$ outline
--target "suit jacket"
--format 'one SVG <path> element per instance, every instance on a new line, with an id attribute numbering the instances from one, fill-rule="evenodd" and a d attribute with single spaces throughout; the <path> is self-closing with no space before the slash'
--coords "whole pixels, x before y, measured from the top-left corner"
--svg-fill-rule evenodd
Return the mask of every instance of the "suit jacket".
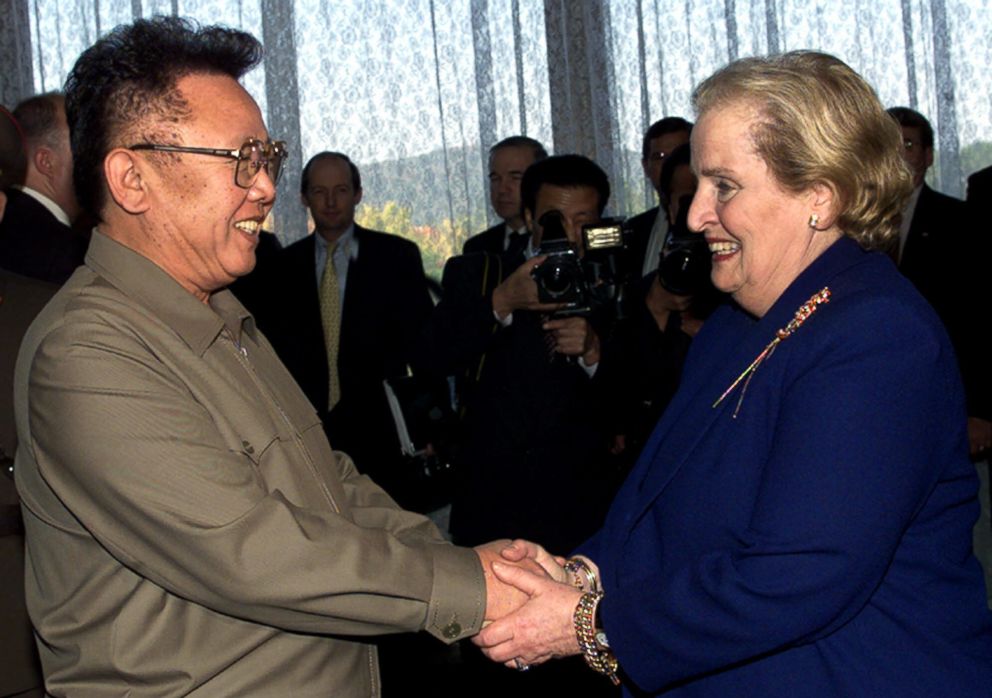
<path id="1" fill-rule="evenodd" d="M 428 519 L 401 510 L 344 456 L 331 451 L 316 413 L 244 308 L 228 290 L 212 294 L 208 305 L 197 300 L 151 261 L 97 233 L 83 269 L 49 303 L 27 333 L 17 367 L 15 393 L 19 439 L 15 473 L 24 513 L 28 555 L 27 595 L 49 691 L 55 695 L 262 696 L 379 696 L 376 650 L 361 636 L 424 629 L 447 642 L 478 630 L 487 595 L 476 553 L 446 545 Z"/>
<path id="2" fill-rule="evenodd" d="M 987 212 L 992 189 L 992 166 L 990 166 L 971 174 L 968 178 L 967 194 L 966 199 L 969 204 L 974 204 L 984 208 Z"/>
<path id="3" fill-rule="evenodd" d="M 63 284 L 78 266 L 83 263 L 87 241 L 60 222 L 37 200 L 17 189 L 10 189 L 6 191 L 8 198 L 7 206 L 0 224 L 0 267 L 22 275 L 56 284 Z"/>
<path id="4" fill-rule="evenodd" d="M 491 291 L 483 293 L 487 257 L 491 263 L 487 273 L 505 279 L 523 259 L 475 254 L 452 258 L 445 266 L 442 297 L 431 318 L 418 351 L 418 360 L 443 376 L 479 369 L 479 357 L 484 354 L 478 382 L 465 409 L 465 437 L 458 459 L 462 477 L 452 505 L 451 530 L 457 541 L 470 545 L 502 537 L 528 537 L 559 550 L 576 544 L 594 530 L 604 513 L 615 483 L 607 466 L 607 432 L 604 391 L 600 377 L 606 357 L 592 380 L 578 364 L 562 356 L 549 354 L 539 313 L 516 311 L 508 328 L 497 323 L 492 310 Z"/>
<path id="5" fill-rule="evenodd" d="M 986 606 L 980 567 L 972 552 L 972 526 L 978 514 L 976 473 L 967 456 L 963 395 L 951 347 L 939 320 L 883 254 L 863 252 L 851 239 L 841 239 L 812 263 L 760 320 L 728 305 L 712 315 L 692 344 L 681 387 L 614 502 L 604 527 L 581 549 L 599 564 L 606 593 L 599 612 L 621 667 L 635 686 L 650 695 L 790 697 L 984 695 L 992 681 L 992 619 Z M 716 407 L 714 403 L 813 295 L 827 286 L 830 301 L 822 305 Z"/>
<path id="6" fill-rule="evenodd" d="M 54 285 L 20 276 L 0 269 L 0 351 L 0 471 L 0 570 L 0 616 L 3 620 L 4 631 L 0 635 L 0 694 L 5 696 L 44 686 L 30 622 L 27 615 L 24 598 L 24 546 L 23 527 L 15 485 L 10 473 L 16 446 L 16 434 L 13 405 L 13 384 L 16 356 L 22 338 L 28 327 L 57 289 Z"/>
<path id="7" fill-rule="evenodd" d="M 389 488 L 389 471 L 399 457 L 399 445 L 382 385 L 384 378 L 406 375 L 412 348 L 432 308 L 419 251 L 416 244 L 394 235 L 364 229 L 356 225 L 354 232 L 358 245 L 358 257 L 349 266 L 342 313 L 338 363 L 341 397 L 334 409 L 328 414 L 328 372 L 315 267 L 315 239 L 310 235 L 280 251 L 259 279 L 266 292 L 263 298 L 251 298 L 249 307 L 278 354 L 323 419 L 329 439 L 336 450 L 345 451 L 354 458 L 358 468 Z"/>
<path id="8" fill-rule="evenodd" d="M 626 223 L 630 234 L 628 253 L 629 267 L 632 271 L 635 278 L 640 277 L 651 234 L 655 221 L 661 210 L 660 207 L 655 207 L 630 218 Z"/>
<path id="9" fill-rule="evenodd" d="M 937 311 L 948 331 L 959 358 L 967 393 L 969 415 L 992 419 L 992 383 L 987 355 L 987 301 L 989 290 L 987 263 L 990 241 L 971 216 L 967 205 L 962 201 L 935 191 L 924 183 L 916 206 L 899 267 Z"/>
<path id="10" fill-rule="evenodd" d="M 504 245 L 506 226 L 505 222 L 500 223 L 488 229 L 469 238 L 463 245 L 463 253 L 467 254 L 481 252 L 487 252 L 498 255 L 504 253 Z"/>

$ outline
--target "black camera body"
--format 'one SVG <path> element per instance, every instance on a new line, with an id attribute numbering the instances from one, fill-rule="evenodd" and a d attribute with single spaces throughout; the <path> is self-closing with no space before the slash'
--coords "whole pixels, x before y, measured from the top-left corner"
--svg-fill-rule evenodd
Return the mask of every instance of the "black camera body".
<path id="1" fill-rule="evenodd" d="M 691 232 L 688 227 L 687 218 L 692 196 L 686 196 L 681 199 L 678 213 L 675 223 L 670 230 L 668 238 L 660 255 L 657 274 L 661 285 L 670 292 L 677 295 L 695 295 L 711 290 L 711 254 L 703 235 Z M 663 211 L 659 211 L 658 215 L 665 215 Z"/>
<path id="2" fill-rule="evenodd" d="M 545 236 L 537 253 L 548 258 L 531 273 L 537 287 L 539 300 L 544 303 L 563 303 L 577 310 L 588 305 L 589 293 L 580 257 L 565 235 L 560 216 L 556 210 L 542 216 L 542 225 Z"/>
<path id="3" fill-rule="evenodd" d="M 540 220 L 543 232 L 539 254 L 548 256 L 546 260 L 532 272 L 538 291 L 540 302 L 566 304 L 552 315 L 556 317 L 587 316 L 600 309 L 612 307 L 617 319 L 625 314 L 626 290 L 632 277 L 626 267 L 625 248 L 628 236 L 620 221 L 610 220 L 584 226 L 582 231 L 585 253 L 582 259 L 566 237 L 561 213 L 555 209 L 545 213 Z"/>

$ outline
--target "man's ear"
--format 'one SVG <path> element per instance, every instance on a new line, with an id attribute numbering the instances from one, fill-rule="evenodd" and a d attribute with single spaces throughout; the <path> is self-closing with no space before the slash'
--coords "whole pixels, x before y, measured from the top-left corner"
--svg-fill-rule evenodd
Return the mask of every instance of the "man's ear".
<path id="1" fill-rule="evenodd" d="M 118 148 L 111 151 L 104 160 L 104 172 L 109 192 L 114 201 L 124 210 L 131 214 L 139 214 L 147 211 L 150 205 L 147 179 L 142 176 L 142 171 L 145 166 L 144 162 L 135 157 L 133 151 L 122 148 Z"/>
<path id="2" fill-rule="evenodd" d="M 363 189 L 359 188 L 355 193 L 354 198 L 354 206 L 358 206 L 362 200 L 363 196 Z"/>
<path id="3" fill-rule="evenodd" d="M 928 171 L 933 164 L 934 160 L 934 149 L 931 147 L 927 147 L 925 150 L 925 155 L 926 169 Z"/>
<path id="4" fill-rule="evenodd" d="M 57 156 L 51 149 L 45 146 L 41 146 L 36 148 L 31 158 L 31 163 L 36 170 L 44 177 L 50 181 L 54 179 L 56 168 L 57 170 Z"/>

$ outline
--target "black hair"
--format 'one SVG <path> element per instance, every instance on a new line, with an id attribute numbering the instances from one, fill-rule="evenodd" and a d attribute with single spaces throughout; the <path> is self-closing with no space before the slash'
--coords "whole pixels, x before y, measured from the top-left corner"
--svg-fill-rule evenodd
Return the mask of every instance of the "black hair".
<path id="1" fill-rule="evenodd" d="M 508 137 L 500 141 L 491 147 L 489 151 L 490 158 L 496 151 L 506 148 L 516 147 L 532 149 L 533 159 L 536 162 L 548 158 L 548 153 L 544 146 L 538 141 L 530 137 L 519 135 Z"/>
<path id="2" fill-rule="evenodd" d="M 598 192 L 598 210 L 601 215 L 608 202 L 610 194 L 610 185 L 606 173 L 592 160 L 583 156 L 571 154 L 548 157 L 529 166 L 523 176 L 521 183 L 521 196 L 523 209 L 535 213 L 537 197 L 541 186 L 546 184 L 565 188 L 592 187 Z"/>
<path id="3" fill-rule="evenodd" d="M 249 33 L 221 26 L 201 27 L 192 20 L 175 17 L 157 16 L 116 27 L 80 55 L 65 82 L 65 99 L 74 164 L 74 181 L 78 200 L 84 209 L 98 216 L 106 200 L 106 188 L 102 171 L 104 157 L 114 148 L 127 145 L 156 123 L 177 123 L 190 116 L 188 104 L 177 90 L 177 83 L 182 77 L 200 73 L 225 75 L 237 80 L 261 61 L 262 45 Z"/>
<path id="4" fill-rule="evenodd" d="M 309 183 L 309 175 L 312 165 L 319 161 L 327 159 L 336 159 L 344 162 L 348 165 L 351 177 L 353 191 L 357 193 L 362 189 L 360 172 L 357 167 L 349 157 L 343 153 L 332 151 L 322 151 L 309 159 L 303 169 L 301 177 L 301 186 L 300 190 L 302 195 L 306 195 Z"/>
<path id="5" fill-rule="evenodd" d="M 642 140 L 642 160 L 647 161 L 650 155 L 650 144 L 651 140 L 670 133 L 685 132 L 688 136 L 692 132 L 693 124 L 682 117 L 666 117 L 651 124 L 645 133 Z"/>
<path id="6" fill-rule="evenodd" d="M 910 108 L 904 107 L 891 107 L 887 111 L 890 116 L 901 126 L 919 129 L 924 147 L 933 149 L 934 144 L 934 132 L 931 124 L 928 119 L 919 112 Z"/>

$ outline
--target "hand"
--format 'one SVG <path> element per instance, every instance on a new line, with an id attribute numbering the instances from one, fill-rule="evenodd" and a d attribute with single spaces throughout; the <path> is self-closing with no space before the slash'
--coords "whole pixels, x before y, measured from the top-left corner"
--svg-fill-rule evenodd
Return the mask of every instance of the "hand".
<path id="1" fill-rule="evenodd" d="M 967 423 L 967 428 L 969 440 L 970 452 L 971 456 L 976 456 L 992 447 L 992 421 L 973 417 L 969 417 Z"/>
<path id="2" fill-rule="evenodd" d="M 597 364 L 600 359 L 600 344 L 598 336 L 593 329 L 586 318 L 576 316 L 567 318 L 553 319 L 546 322 L 542 325 L 544 330 L 551 332 L 556 342 L 555 351 L 570 356 L 581 356 L 587 367 Z"/>
<path id="3" fill-rule="evenodd" d="M 534 560 L 545 572 L 549 577 L 558 582 L 568 582 L 568 575 L 564 568 L 565 558 L 551 555 L 541 545 L 522 539 L 517 539 L 501 550 L 501 555 L 506 561 L 517 562 L 526 559 Z"/>
<path id="4" fill-rule="evenodd" d="M 484 618 L 487 621 L 498 619 L 517 609 L 525 603 L 529 598 L 526 593 L 514 586 L 503 582 L 494 575 L 492 567 L 493 563 L 501 559 L 500 552 L 511 543 L 507 538 L 474 547 L 482 565 L 486 584 L 486 607 Z M 518 566 L 529 569 L 534 575 L 548 576 L 540 564 L 533 559 L 525 557 L 515 562 L 504 561 L 505 566 Z"/>
<path id="5" fill-rule="evenodd" d="M 529 596 L 530 600 L 517 611 L 489 625 L 472 640 L 489 659 L 514 667 L 516 658 L 529 665 L 542 663 L 553 657 L 561 657 L 579 654 L 580 650 L 573 622 L 573 614 L 583 593 L 579 589 L 504 563 L 495 562 L 492 568 L 499 579 L 518 588 Z"/>
<path id="6" fill-rule="evenodd" d="M 526 261 L 496 287 L 493 292 L 492 300 L 494 313 L 502 320 L 516 310 L 521 309 L 542 312 L 549 312 L 559 309 L 564 304 L 550 303 L 541 303 L 538 298 L 537 284 L 532 277 L 533 270 L 546 260 L 546 255 L 535 257 Z"/>

